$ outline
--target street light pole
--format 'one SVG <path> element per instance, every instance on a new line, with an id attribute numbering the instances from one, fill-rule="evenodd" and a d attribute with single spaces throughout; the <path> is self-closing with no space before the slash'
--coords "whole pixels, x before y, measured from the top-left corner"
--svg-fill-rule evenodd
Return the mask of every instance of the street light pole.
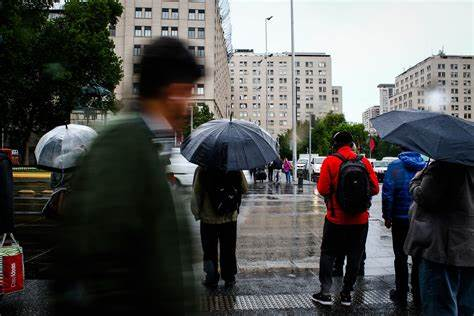
<path id="1" fill-rule="evenodd" d="M 309 167 L 310 169 L 308 173 L 309 173 L 309 179 L 311 182 L 311 173 L 313 169 L 312 168 L 312 163 L 311 165 L 312 157 L 312 130 L 312 114 L 310 114 L 309 127 L 309 155 L 308 159 Z"/>
<path id="2" fill-rule="evenodd" d="M 268 22 L 269 21 L 274 17 L 272 16 L 265 18 L 265 54 L 264 58 L 265 64 L 265 106 L 266 110 L 265 117 L 265 129 L 268 130 L 268 63 L 267 59 L 268 55 L 268 39 L 267 34 L 268 34 L 267 30 L 267 26 Z"/>
<path id="3" fill-rule="evenodd" d="M 297 115 L 296 102 L 297 102 L 296 98 L 295 65 L 294 32 L 294 9 L 293 0 L 290 0 L 291 8 L 291 38 L 292 60 L 291 58 L 292 65 L 291 70 L 292 74 L 291 78 L 292 86 L 292 133 L 293 155 L 293 179 L 296 180 L 297 174 L 296 166 L 297 158 L 297 130 L 296 132 L 297 124 L 297 120 L 296 113 Z"/>

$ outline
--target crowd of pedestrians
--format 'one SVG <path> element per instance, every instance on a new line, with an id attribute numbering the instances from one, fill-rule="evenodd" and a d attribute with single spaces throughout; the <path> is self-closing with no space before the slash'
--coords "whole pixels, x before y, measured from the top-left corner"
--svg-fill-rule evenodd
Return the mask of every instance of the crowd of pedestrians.
<path id="1" fill-rule="evenodd" d="M 71 181 L 72 190 L 65 203 L 64 226 L 58 238 L 61 242 L 55 253 L 55 304 L 58 315 L 77 315 L 96 314 L 133 315 L 159 311 L 165 314 L 184 314 L 196 311 L 189 233 L 186 217 L 175 205 L 165 174 L 166 156 L 156 154 L 166 152 L 167 140 L 184 126 L 188 113 L 187 109 L 195 82 L 203 73 L 188 49 L 178 39 L 160 38 L 146 48 L 141 63 L 140 102 L 126 118 L 111 125 L 99 136 L 81 161 L 80 168 Z M 412 261 L 411 288 L 415 303 L 421 306 L 425 315 L 474 315 L 474 167 L 440 161 L 427 164 L 419 154 L 404 149 L 397 159 L 389 165 L 382 188 L 383 217 L 387 228 L 392 230 L 396 287 L 390 292 L 390 298 L 400 304 L 406 304 L 409 291 L 408 255 Z M 369 211 L 373 196 L 378 194 L 380 186 L 371 164 L 364 156 L 355 153 L 353 136 L 344 130 L 333 134 L 333 154 L 328 156 L 322 164 L 317 190 L 324 197 L 327 208 L 324 225 L 319 268 L 320 291 L 312 296 L 314 302 L 324 305 L 333 305 L 333 276 L 343 275 L 343 286 L 339 296 L 342 305 L 350 306 L 357 276 L 364 275 L 365 247 L 369 226 Z M 215 289 L 222 278 L 226 287 L 232 287 L 236 283 L 237 265 L 237 220 L 243 196 L 248 188 L 242 171 L 226 171 L 216 168 L 200 166 L 195 170 L 191 208 L 195 219 L 199 221 L 205 277 L 202 284 Z M 269 181 L 280 181 L 280 170 L 284 173 L 287 184 L 292 182 L 293 163 L 284 157 L 267 165 Z M 7 155 L 0 153 L 0 171 L 8 167 Z M 11 171 L 2 181 L 11 181 Z M 1 206 L 11 208 L 10 203 Z"/>

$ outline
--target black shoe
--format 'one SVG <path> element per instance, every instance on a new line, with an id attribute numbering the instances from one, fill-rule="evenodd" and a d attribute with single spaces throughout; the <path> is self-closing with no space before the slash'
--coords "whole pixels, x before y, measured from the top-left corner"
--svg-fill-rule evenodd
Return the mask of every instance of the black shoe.
<path id="1" fill-rule="evenodd" d="M 313 295 L 312 296 L 311 300 L 325 306 L 329 306 L 333 305 L 333 303 L 331 295 L 325 295 L 321 292 Z"/>
<path id="2" fill-rule="evenodd" d="M 340 295 L 341 305 L 346 306 L 350 306 L 352 303 L 351 293 L 349 292 L 344 292 L 344 291 L 340 293 Z"/>
<path id="3" fill-rule="evenodd" d="M 399 304 L 406 305 L 407 303 L 407 292 L 403 293 L 397 290 L 393 289 L 390 292 L 390 299 L 394 302 Z"/>

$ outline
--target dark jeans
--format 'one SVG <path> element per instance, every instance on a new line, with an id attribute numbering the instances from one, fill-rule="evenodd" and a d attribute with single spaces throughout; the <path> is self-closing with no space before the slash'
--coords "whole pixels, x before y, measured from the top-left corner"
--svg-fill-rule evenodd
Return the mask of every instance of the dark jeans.
<path id="1" fill-rule="evenodd" d="M 334 265 L 334 270 L 336 270 L 343 271 L 344 264 L 345 258 L 346 260 L 346 255 L 344 255 L 336 257 Z M 365 265 L 366 255 L 365 248 L 364 246 L 364 251 L 362 257 L 359 267 L 359 274 L 362 270 L 362 273 L 365 269 Z"/>
<path id="2" fill-rule="evenodd" d="M 222 224 L 206 224 L 201 222 L 201 238 L 203 253 L 204 267 L 204 271 L 206 274 L 206 281 L 213 282 L 218 282 L 220 277 L 218 270 L 218 257 L 220 257 L 220 269 L 222 278 L 226 281 L 234 281 L 237 271 L 236 252 L 237 222 L 233 222 Z M 219 242 L 220 256 L 218 254 L 218 244 Z"/>
<path id="3" fill-rule="evenodd" d="M 344 279 L 343 291 L 348 292 L 353 290 L 365 246 L 368 230 L 368 224 L 356 225 L 339 225 L 331 223 L 326 219 L 324 224 L 322 245 L 321 246 L 321 252 L 319 278 L 321 285 L 321 290 L 323 294 L 329 294 L 332 284 L 332 273 L 335 257 L 347 255 L 347 264 Z"/>
<path id="4" fill-rule="evenodd" d="M 395 278 L 396 290 L 403 294 L 407 293 L 409 289 L 408 282 L 409 275 L 407 262 L 408 258 L 404 251 L 404 244 L 408 233 L 409 225 L 408 220 L 394 218 L 392 221 L 392 239 L 395 258 L 394 262 L 395 272 Z M 417 301 L 419 298 L 419 277 L 418 273 L 419 265 L 419 258 L 412 257 L 412 264 L 411 279 L 412 293 Z"/>
<path id="5" fill-rule="evenodd" d="M 271 182 L 273 182 L 273 173 L 274 169 L 272 168 L 268 168 L 268 180 Z"/>
<path id="6" fill-rule="evenodd" d="M 446 265 L 435 263 L 421 258 L 419 273 L 420 279 L 420 287 L 423 315 L 431 316 L 432 315 L 449 315 L 472 316 L 474 313 L 474 267 L 465 268 Z"/>

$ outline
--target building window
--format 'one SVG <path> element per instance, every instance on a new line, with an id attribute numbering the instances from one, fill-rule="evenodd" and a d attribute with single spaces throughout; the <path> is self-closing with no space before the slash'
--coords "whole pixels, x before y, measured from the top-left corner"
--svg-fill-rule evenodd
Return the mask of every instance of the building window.
<path id="1" fill-rule="evenodd" d="M 196 10 L 194 9 L 190 9 L 188 12 L 188 19 L 191 20 L 196 20 Z"/>
<path id="2" fill-rule="evenodd" d="M 319 78 L 319 84 L 326 84 L 326 78 Z"/>
<path id="3" fill-rule="evenodd" d="M 134 45 L 133 52 L 133 56 L 140 56 L 141 54 L 141 45 Z"/>
<path id="4" fill-rule="evenodd" d="M 147 37 L 152 37 L 152 30 L 151 26 L 145 26 L 144 29 L 144 36 Z"/>
<path id="5" fill-rule="evenodd" d="M 139 74 L 140 72 L 140 64 L 138 63 L 134 63 L 133 66 L 133 73 L 135 74 Z"/>
<path id="6" fill-rule="evenodd" d="M 458 64 L 451 64 L 450 67 L 452 70 L 457 70 L 458 68 Z"/>
<path id="7" fill-rule="evenodd" d="M 205 10 L 201 10 L 203 9 L 199 10 L 198 11 L 197 20 L 205 20 Z"/>
<path id="8" fill-rule="evenodd" d="M 318 68 L 325 68 L 326 66 L 326 62 L 319 62 L 318 66 L 320 67 Z"/>
<path id="9" fill-rule="evenodd" d="M 306 70 L 305 73 L 308 77 L 309 76 L 313 75 L 313 70 Z"/>
<path id="10" fill-rule="evenodd" d="M 175 19 L 175 20 L 179 19 L 179 9 L 171 9 L 171 19 Z"/>
<path id="11" fill-rule="evenodd" d="M 204 95 L 204 84 L 198 84 L 197 87 L 197 95 Z"/>
<path id="12" fill-rule="evenodd" d="M 134 29 L 134 35 L 135 37 L 139 37 L 143 36 L 142 27 L 140 26 L 135 26 Z"/>
<path id="13" fill-rule="evenodd" d="M 438 69 L 445 69 L 445 64 L 438 64 Z"/>
<path id="14" fill-rule="evenodd" d="M 138 95 L 139 93 L 139 84 L 140 83 L 136 82 L 134 83 L 133 84 L 132 88 L 132 92 L 134 95 Z"/>
<path id="15" fill-rule="evenodd" d="M 198 32 L 197 35 L 199 36 L 196 36 L 200 39 L 204 39 L 205 37 L 205 28 L 198 28 Z"/>
<path id="16" fill-rule="evenodd" d="M 325 101 L 326 99 L 326 95 L 319 95 L 319 100 L 321 101 Z"/>
<path id="17" fill-rule="evenodd" d="M 313 67 L 313 62 L 306 62 L 305 65 L 307 67 Z"/>
<path id="18" fill-rule="evenodd" d="M 326 71 L 322 70 L 319 70 L 318 72 L 319 76 L 323 76 L 326 75 Z"/>
<path id="19" fill-rule="evenodd" d="M 196 38 L 196 28 L 188 28 L 188 38 L 193 39 L 191 38 Z"/>
<path id="20" fill-rule="evenodd" d="M 463 64 L 463 69 L 466 70 L 471 69 L 471 65 L 469 64 Z"/>
<path id="21" fill-rule="evenodd" d="M 116 35 L 116 25 L 109 25 L 109 33 L 111 37 L 115 37 Z"/>
<path id="22" fill-rule="evenodd" d="M 143 8 L 139 7 L 136 7 L 135 10 L 135 18 L 143 18 Z"/>
<path id="23" fill-rule="evenodd" d="M 167 37 L 168 35 L 169 37 L 169 27 L 165 26 L 161 28 L 161 36 Z"/>
<path id="24" fill-rule="evenodd" d="M 152 8 L 145 8 L 144 17 L 144 18 L 151 19 L 152 17 Z"/>
<path id="25" fill-rule="evenodd" d="M 178 27 L 171 27 L 171 36 L 174 37 L 178 37 Z"/>
<path id="26" fill-rule="evenodd" d="M 170 9 L 166 8 L 163 8 L 162 11 L 162 19 L 170 19 L 170 15 L 169 13 Z"/>
<path id="27" fill-rule="evenodd" d="M 188 46 L 189 51 L 190 51 L 193 56 L 196 56 L 195 46 Z M 232 83 L 233 83 L 233 79 L 235 78 L 231 78 Z"/>

